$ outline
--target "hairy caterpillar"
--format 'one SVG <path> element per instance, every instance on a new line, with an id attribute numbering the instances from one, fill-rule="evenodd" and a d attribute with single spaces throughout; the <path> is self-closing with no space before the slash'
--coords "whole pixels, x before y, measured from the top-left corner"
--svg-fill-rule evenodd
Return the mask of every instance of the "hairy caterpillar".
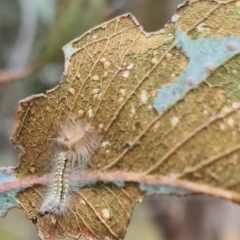
<path id="1" fill-rule="evenodd" d="M 59 152 L 56 158 L 57 161 L 56 170 L 52 185 L 49 189 L 47 194 L 45 197 L 43 204 L 42 204 L 38 213 L 39 216 L 43 216 L 48 213 L 53 213 L 57 215 L 65 215 L 69 202 L 68 198 L 69 188 L 69 175 L 71 170 L 70 166 L 71 166 L 66 152 Z"/>
<path id="2" fill-rule="evenodd" d="M 53 139 L 58 144 L 59 152 L 55 156 L 53 160 L 54 163 L 53 172 L 55 172 L 52 182 L 49 188 L 42 204 L 38 212 L 38 216 L 44 216 L 45 214 L 52 213 L 56 215 L 65 215 L 70 204 L 70 200 L 69 179 L 70 174 L 74 169 L 79 167 L 83 169 L 91 156 L 95 151 L 98 145 L 101 138 L 100 136 L 91 125 L 85 122 L 81 121 L 68 121 L 65 125 L 61 126 L 61 130 L 58 137 Z"/>

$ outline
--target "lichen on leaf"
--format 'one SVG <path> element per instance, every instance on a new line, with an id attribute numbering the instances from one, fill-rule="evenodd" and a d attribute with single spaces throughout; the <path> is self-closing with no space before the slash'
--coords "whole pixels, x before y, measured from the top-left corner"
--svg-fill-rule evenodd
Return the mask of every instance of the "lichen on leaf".
<path id="1" fill-rule="evenodd" d="M 12 137 L 20 156 L 20 163 L 14 172 L 18 179 L 47 175 L 51 170 L 51 160 L 55 150 L 52 139 L 57 137 L 62 124 L 68 119 L 82 119 L 91 125 L 103 136 L 97 150 L 92 157 L 86 172 L 131 172 L 153 177 L 168 176 L 188 182 L 196 192 L 204 185 L 220 190 L 207 193 L 231 199 L 229 190 L 236 195 L 233 201 L 240 202 L 240 162 L 239 158 L 240 146 L 240 90 L 238 81 L 240 69 L 240 29 L 237 22 L 240 17 L 240 6 L 237 0 L 222 1 L 202 0 L 187 2 L 179 8 L 176 14 L 164 29 L 152 34 L 146 33 L 131 15 L 124 15 L 99 26 L 74 40 L 64 47 L 65 59 L 65 68 L 60 85 L 45 94 L 31 97 L 20 102 Z M 171 191 L 129 181 L 121 186 L 113 183 L 100 182 L 71 192 L 72 204 L 66 216 L 53 221 L 49 217 L 40 218 L 37 224 L 42 239 L 68 236 L 76 238 L 82 234 L 88 239 L 123 239 L 129 222 L 134 204 L 141 199 L 145 193 L 170 193 Z M 36 186 L 20 192 L 17 196 L 17 200 L 29 218 L 36 214 L 43 201 L 45 186 Z"/>

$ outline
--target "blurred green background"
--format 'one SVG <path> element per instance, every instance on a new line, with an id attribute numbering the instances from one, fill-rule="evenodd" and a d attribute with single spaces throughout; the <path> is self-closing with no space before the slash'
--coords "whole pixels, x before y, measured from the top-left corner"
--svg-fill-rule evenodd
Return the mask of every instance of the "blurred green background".
<path id="1" fill-rule="evenodd" d="M 19 163 L 17 156 L 9 137 L 11 133 L 17 108 L 19 101 L 33 94 L 44 93 L 59 83 L 63 70 L 63 54 L 61 48 L 72 39 L 79 36 L 96 25 L 120 15 L 129 12 L 133 14 L 147 32 L 156 31 L 162 28 L 174 13 L 176 8 L 184 0 L 43 0 L 39 1 L 27 0 L 0 0 L 0 166 L 15 166 Z M 170 196 L 154 196 L 137 205 L 134 211 L 133 217 L 127 232 L 126 240 L 228 240 L 240 240 L 239 224 L 240 216 L 240 208 L 228 202 L 213 198 L 201 196 L 194 196 L 181 198 Z M 12 209 L 4 219 L 0 217 L 0 240 L 30 240 L 38 239 L 36 227 L 26 218 L 20 209 Z"/>

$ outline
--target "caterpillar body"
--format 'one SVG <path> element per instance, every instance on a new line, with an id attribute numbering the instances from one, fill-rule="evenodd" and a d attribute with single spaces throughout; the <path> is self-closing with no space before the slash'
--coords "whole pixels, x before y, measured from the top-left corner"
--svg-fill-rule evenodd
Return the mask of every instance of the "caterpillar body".
<path id="1" fill-rule="evenodd" d="M 46 214 L 51 213 L 55 215 L 66 215 L 67 210 L 70 206 L 70 191 L 69 187 L 70 183 L 70 174 L 75 168 L 79 168 L 84 169 L 88 160 L 95 151 L 98 145 L 101 138 L 100 136 L 91 125 L 87 123 L 82 121 L 72 122 L 69 121 L 68 123 L 61 127 L 61 131 L 57 138 L 53 139 L 58 145 L 60 149 L 53 159 L 54 163 L 53 171 L 52 175 L 54 176 L 47 192 L 44 198 L 44 200 L 38 212 L 38 216 L 43 216 Z"/>
<path id="2" fill-rule="evenodd" d="M 38 213 L 39 216 L 43 216 L 48 213 L 53 213 L 57 215 L 65 215 L 69 202 L 69 195 L 68 197 L 69 189 L 69 175 L 71 170 L 70 167 L 71 166 L 66 152 L 59 152 L 56 158 L 57 162 L 57 165 L 55 169 L 56 170 L 52 185 L 49 189 L 47 194 L 45 197 L 43 204 L 42 204 Z"/>

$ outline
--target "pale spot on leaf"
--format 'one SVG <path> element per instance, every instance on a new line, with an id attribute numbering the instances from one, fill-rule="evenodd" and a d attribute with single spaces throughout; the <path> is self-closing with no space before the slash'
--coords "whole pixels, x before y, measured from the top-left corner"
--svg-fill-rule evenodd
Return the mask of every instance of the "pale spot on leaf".
<path id="1" fill-rule="evenodd" d="M 206 115 L 208 114 L 208 111 L 206 109 L 202 112 Z"/>
<path id="2" fill-rule="evenodd" d="M 104 57 L 103 56 L 100 60 L 100 62 L 104 64 L 105 63 L 107 59 Z"/>
<path id="3" fill-rule="evenodd" d="M 146 90 L 142 90 L 141 93 L 141 103 L 146 104 L 148 99 L 147 91 Z"/>
<path id="4" fill-rule="evenodd" d="M 120 91 L 120 93 L 124 96 L 126 93 L 126 89 L 125 88 L 121 88 Z"/>
<path id="5" fill-rule="evenodd" d="M 220 125 L 220 129 L 223 130 L 225 130 L 226 127 L 225 124 L 221 123 Z"/>
<path id="6" fill-rule="evenodd" d="M 131 108 L 131 113 L 134 114 L 136 113 L 136 110 L 134 105 L 132 105 Z"/>
<path id="7" fill-rule="evenodd" d="M 158 61 L 159 60 L 155 57 L 151 59 L 151 63 L 154 64 L 156 64 Z"/>
<path id="8" fill-rule="evenodd" d="M 95 81 L 99 80 L 99 76 L 96 74 L 92 76 L 92 80 L 97 80 Z"/>
<path id="9" fill-rule="evenodd" d="M 231 108 L 227 106 L 224 106 L 222 110 L 223 113 L 229 113 L 231 110 Z"/>
<path id="10" fill-rule="evenodd" d="M 131 62 L 127 67 L 128 70 L 132 69 L 134 66 L 133 62 L 132 64 Z"/>
<path id="11" fill-rule="evenodd" d="M 232 108 L 235 109 L 239 108 L 240 104 L 239 102 L 233 102 L 232 104 Z"/>
<path id="12" fill-rule="evenodd" d="M 108 146 L 109 145 L 110 145 L 109 141 L 104 141 L 104 143 L 103 141 L 101 145 L 104 147 Z"/>
<path id="13" fill-rule="evenodd" d="M 75 93 L 75 89 L 74 88 L 70 88 L 69 91 L 73 96 Z"/>
<path id="14" fill-rule="evenodd" d="M 124 98 L 121 97 L 116 101 L 120 103 L 124 101 Z"/>
<path id="15" fill-rule="evenodd" d="M 179 117 L 175 116 L 171 118 L 171 123 L 173 127 L 176 126 L 179 122 Z"/>
<path id="16" fill-rule="evenodd" d="M 122 75 L 124 78 L 128 78 L 129 76 L 129 71 L 123 71 Z"/>
<path id="17" fill-rule="evenodd" d="M 89 108 L 88 113 L 89 118 L 91 118 L 93 116 L 93 112 L 92 108 Z"/>
<path id="18" fill-rule="evenodd" d="M 93 89 L 92 93 L 93 91 L 93 94 L 95 94 L 99 93 L 100 89 L 96 88 L 98 89 Z"/>
<path id="19" fill-rule="evenodd" d="M 107 62 L 104 62 L 104 67 L 106 70 L 106 68 L 110 67 L 111 63 L 109 61 L 105 61 Z"/>
<path id="20" fill-rule="evenodd" d="M 106 70 L 103 75 L 104 79 L 105 78 L 108 76 L 108 72 Z"/>
<path id="21" fill-rule="evenodd" d="M 102 212 L 103 217 L 107 219 L 111 218 L 110 217 L 110 213 L 108 209 L 103 209 Z"/>
<path id="22" fill-rule="evenodd" d="M 106 237 L 105 236 L 104 240 L 112 240 L 112 238 Z"/>
<path id="23" fill-rule="evenodd" d="M 171 60 L 173 55 L 171 53 L 167 53 L 166 56 L 165 56 L 168 61 L 170 61 Z"/>
<path id="24" fill-rule="evenodd" d="M 234 120 L 233 118 L 228 118 L 227 123 L 228 121 L 228 125 L 231 127 L 234 126 L 235 121 Z"/>
<path id="25" fill-rule="evenodd" d="M 81 204 L 85 205 L 87 203 L 85 201 L 81 199 L 80 201 L 80 205 Z"/>
<path id="26" fill-rule="evenodd" d="M 122 65 L 124 67 L 128 64 L 125 62 L 123 62 Z"/>
<path id="27" fill-rule="evenodd" d="M 84 113 L 84 112 L 81 108 L 78 112 L 80 117 L 82 117 Z"/>

